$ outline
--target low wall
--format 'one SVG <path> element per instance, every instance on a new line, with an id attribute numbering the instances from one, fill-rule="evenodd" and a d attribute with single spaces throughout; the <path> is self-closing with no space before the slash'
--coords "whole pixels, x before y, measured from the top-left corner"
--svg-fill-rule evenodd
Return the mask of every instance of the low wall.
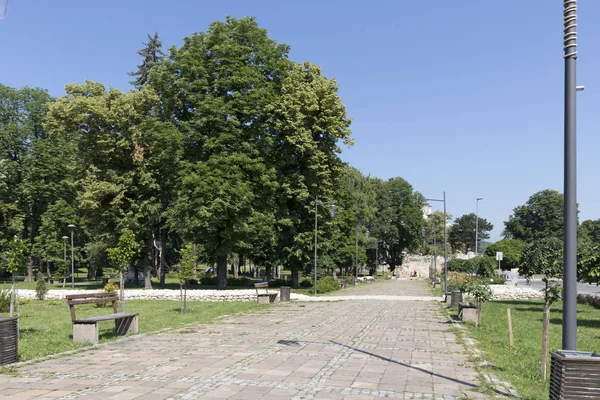
<path id="1" fill-rule="evenodd" d="M 187 300 L 210 301 L 256 301 L 256 291 L 253 289 L 244 289 L 240 290 L 187 290 L 186 297 Z M 125 291 L 125 300 L 180 300 L 180 295 L 179 290 L 164 289 L 156 290 L 131 289 Z M 45 297 L 46 300 L 64 300 L 66 295 L 73 294 L 90 293 L 90 291 L 80 290 L 50 290 Z M 27 299 L 35 299 L 35 290 L 18 290 L 19 297 Z M 269 290 L 275 292 L 279 292 L 279 288 L 274 288 Z"/>

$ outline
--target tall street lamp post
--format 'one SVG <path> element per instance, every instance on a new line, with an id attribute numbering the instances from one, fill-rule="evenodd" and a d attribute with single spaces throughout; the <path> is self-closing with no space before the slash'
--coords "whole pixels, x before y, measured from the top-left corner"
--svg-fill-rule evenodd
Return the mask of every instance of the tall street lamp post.
<path id="1" fill-rule="evenodd" d="M 476 200 L 476 220 L 475 239 L 475 256 L 479 255 L 478 254 L 478 202 L 481 200 L 483 200 L 483 197 L 477 197 Z"/>
<path id="2" fill-rule="evenodd" d="M 69 223 L 68 228 L 70 229 L 71 247 L 71 276 L 72 290 L 74 290 L 74 250 L 73 246 L 74 240 L 74 233 L 75 225 Z"/>
<path id="3" fill-rule="evenodd" d="M 66 251 L 67 241 L 69 238 L 68 236 L 64 236 L 62 237 L 63 241 L 64 259 L 63 257 L 64 263 L 64 268 L 63 285 L 63 289 L 66 283 Z"/>
<path id="4" fill-rule="evenodd" d="M 443 202 L 444 206 L 444 263 L 444 295 L 446 295 L 448 287 L 447 268 L 447 223 L 446 204 L 446 200 L 445 191 L 443 191 L 443 199 L 425 199 L 425 202 L 432 201 Z"/>
<path id="5" fill-rule="evenodd" d="M 576 350 L 577 324 L 576 307 L 577 299 L 577 211 L 576 188 L 576 92 L 584 90 L 584 86 L 576 86 L 577 31 L 577 0 L 564 0 L 563 20 L 564 24 L 564 36 L 563 40 L 565 66 L 564 97 L 564 220 L 563 289 L 563 302 L 562 346 L 563 350 Z"/>
<path id="6" fill-rule="evenodd" d="M 314 294 L 317 295 L 317 258 L 318 240 L 317 242 L 318 234 L 318 208 L 319 204 L 324 205 L 328 204 L 330 207 L 330 215 L 333 217 L 335 214 L 336 209 L 336 205 L 332 201 L 326 202 L 319 202 L 317 194 L 315 200 L 315 221 L 314 244 Z"/>

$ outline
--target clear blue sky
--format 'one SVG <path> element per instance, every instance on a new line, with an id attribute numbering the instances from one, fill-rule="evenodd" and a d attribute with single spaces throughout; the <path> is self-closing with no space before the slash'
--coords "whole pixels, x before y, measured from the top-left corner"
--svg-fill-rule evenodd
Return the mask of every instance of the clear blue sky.
<path id="1" fill-rule="evenodd" d="M 125 90 L 129 89 L 127 72 L 135 69 L 140 60 L 136 53 L 149 33 L 158 31 L 165 47 L 181 45 L 183 36 L 207 29 L 209 23 L 229 15 L 236 17 L 254 16 L 274 40 L 292 45 L 291 58 L 298 61 L 308 60 L 321 66 L 325 75 L 338 80 L 341 96 L 353 121 L 354 148 L 346 149 L 341 157 L 366 174 L 384 179 L 401 176 L 427 197 L 440 197 L 445 189 L 449 212 L 455 217 L 475 211 L 475 197 L 482 196 L 478 213 L 494 224 L 491 240 L 497 240 L 513 208 L 525 202 L 532 193 L 549 187 L 563 192 L 563 109 L 562 0 L 449 1 L 445 0 L 395 1 L 274 1 L 201 1 L 107 0 L 101 1 L 51 0 L 11 0 L 8 17 L 0 22 L 0 82 L 13 87 L 32 86 L 46 88 L 52 95 L 61 96 L 64 84 L 92 80 Z M 579 1 L 579 38 L 578 83 L 587 87 L 578 97 L 578 198 L 581 220 L 600 218 L 599 152 L 600 142 L 600 0 Z"/>

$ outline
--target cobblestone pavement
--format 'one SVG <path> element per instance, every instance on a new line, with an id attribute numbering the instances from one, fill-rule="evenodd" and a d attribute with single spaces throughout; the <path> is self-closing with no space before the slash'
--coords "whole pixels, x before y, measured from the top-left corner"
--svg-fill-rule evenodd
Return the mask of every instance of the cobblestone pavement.
<path id="1" fill-rule="evenodd" d="M 339 302 L 281 303 L 272 305 L 266 312 L 226 318 L 217 324 L 199 325 L 105 344 L 77 353 L 19 367 L 14 375 L 0 375 L 0 399 L 144 399 L 356 399 L 394 398 L 407 399 L 440 399 L 489 398 L 477 391 L 481 378 L 468 360 L 469 356 L 454 334 L 435 301 L 400 301 L 359 299 Z M 346 291 L 353 295 L 392 295 L 425 297 L 430 295 L 422 282 L 396 280 L 369 284 Z"/>

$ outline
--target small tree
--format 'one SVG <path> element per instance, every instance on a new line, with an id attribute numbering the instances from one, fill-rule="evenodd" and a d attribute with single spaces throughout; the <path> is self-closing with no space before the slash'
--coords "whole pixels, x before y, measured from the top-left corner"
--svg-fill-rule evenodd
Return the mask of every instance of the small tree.
<path id="1" fill-rule="evenodd" d="M 186 311 L 186 300 L 187 282 L 193 278 L 194 271 L 196 266 L 197 256 L 194 247 L 190 242 L 185 247 L 178 251 L 181 257 L 179 265 L 178 272 L 178 276 L 180 284 L 181 313 Z"/>
<path id="2" fill-rule="evenodd" d="M 525 275 L 540 274 L 544 275 L 543 281 L 546 286 L 541 290 L 544 294 L 543 326 L 542 341 L 541 375 L 543 380 L 546 380 L 547 365 L 546 361 L 547 359 L 549 335 L 549 313 L 551 305 L 560 299 L 560 289 L 555 278 L 562 278 L 563 266 L 563 245 L 561 240 L 556 238 L 546 238 L 534 242 L 528 245 L 523 252 L 521 273 Z"/>
<path id="3" fill-rule="evenodd" d="M 477 307 L 477 321 L 476 326 L 479 326 L 481 323 L 481 310 L 483 303 L 489 301 L 492 297 L 492 293 L 490 288 L 487 284 L 480 282 L 482 281 L 475 280 L 468 285 L 466 289 L 472 297 L 476 300 Z"/>
<path id="4" fill-rule="evenodd" d="M 37 273 L 36 280 L 36 298 L 40 300 L 44 300 L 46 294 L 47 294 L 48 290 L 45 279 L 45 277 L 41 271 Z"/>
<path id="5" fill-rule="evenodd" d="M 18 287 L 17 286 L 17 273 L 25 268 L 26 262 L 26 255 L 27 247 L 22 239 L 15 235 L 9 245 L 7 270 L 12 276 L 12 285 L 10 303 L 10 317 L 14 317 L 15 301 L 17 294 Z"/>
<path id="6" fill-rule="evenodd" d="M 115 269 L 119 270 L 120 278 L 120 284 L 119 309 L 122 313 L 125 309 L 124 284 L 124 273 L 130 266 L 135 254 L 135 245 L 136 245 L 134 233 L 131 230 L 125 229 L 119 239 L 118 247 L 107 249 L 108 257 Z"/>

